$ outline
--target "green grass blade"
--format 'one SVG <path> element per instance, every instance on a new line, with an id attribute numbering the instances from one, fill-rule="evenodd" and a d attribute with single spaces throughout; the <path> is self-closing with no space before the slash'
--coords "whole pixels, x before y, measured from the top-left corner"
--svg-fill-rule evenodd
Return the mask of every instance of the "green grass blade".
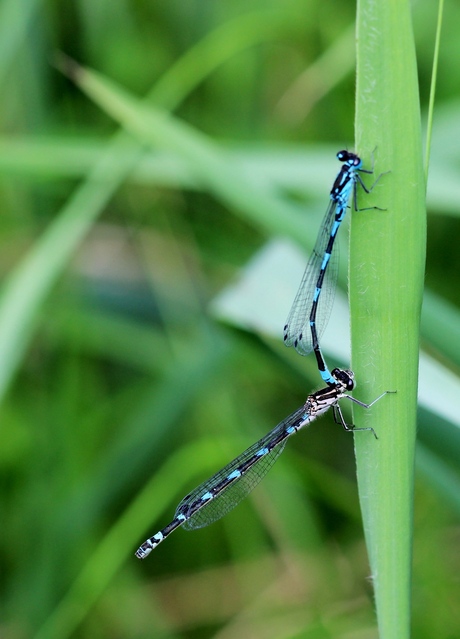
<path id="1" fill-rule="evenodd" d="M 67 592 L 44 624 L 35 635 L 34 639 L 65 639 L 73 634 L 117 573 L 127 561 L 134 561 L 134 551 L 143 540 L 142 535 L 153 534 L 152 521 L 163 509 L 169 508 L 171 513 L 164 515 L 164 523 L 173 518 L 174 495 L 179 491 L 185 491 L 195 477 L 206 471 L 211 473 L 218 463 L 225 464 L 225 459 L 220 458 L 216 446 L 208 441 L 201 441 L 189 444 L 178 450 L 155 475 L 112 527 L 98 545 Z M 131 542 L 131 553 L 127 555 L 127 545 Z M 156 521 L 153 527 L 162 525 Z M 134 530 L 140 531 L 134 538 Z M 170 478 L 175 477 L 174 484 Z"/>
<path id="2" fill-rule="evenodd" d="M 71 256 L 111 197 L 142 156 L 142 150 L 125 131 L 120 131 L 107 146 L 103 155 L 92 169 L 87 178 L 57 215 L 56 220 L 37 242 L 5 282 L 0 303 L 0 357 L 2 364 L 0 375 L 0 399 L 4 395 L 27 349 L 41 305 L 67 264 Z M 257 17 L 253 14 L 242 21 L 244 37 L 240 39 L 239 20 L 234 21 L 228 29 L 220 27 L 216 34 L 227 43 L 223 50 L 216 46 L 219 37 L 209 36 L 173 67 L 159 82 L 158 99 L 165 107 L 172 108 L 208 73 L 240 49 L 278 34 L 280 26 L 269 20 L 265 29 L 257 29 Z M 179 90 L 168 92 L 167 88 L 171 84 L 179 85 L 188 72 L 189 76 L 185 85 Z M 155 87 L 145 101 L 156 100 L 157 92 Z M 118 162 L 114 151 L 123 153 L 122 161 Z M 203 70 L 199 65 L 205 55 L 207 62 Z"/>
<path id="3" fill-rule="evenodd" d="M 254 11 L 234 19 L 215 29 L 187 51 L 164 75 L 156 85 L 151 101 L 172 110 L 185 99 L 190 92 L 219 66 L 243 50 L 265 41 L 275 40 L 287 32 L 291 38 L 298 27 L 295 15 L 273 11 Z"/>
<path id="4" fill-rule="evenodd" d="M 61 274 L 73 252 L 88 231 L 95 218 L 113 191 L 113 181 L 118 177 L 117 166 L 110 155 L 106 155 L 97 167 L 85 184 L 60 212 L 56 220 L 8 278 L 5 283 L 0 303 L 0 357 L 2 364 L 0 371 L 0 398 L 5 393 L 18 366 L 28 346 L 31 334 L 44 299 L 57 278 Z M 139 150 L 131 148 L 126 150 L 126 161 L 134 163 L 140 155 Z"/>
<path id="5" fill-rule="evenodd" d="M 171 151 L 187 162 L 203 188 L 213 194 L 225 204 L 235 210 L 244 210 L 247 218 L 263 230 L 283 234 L 290 234 L 294 237 L 298 235 L 300 218 L 297 207 L 270 192 L 264 184 L 254 184 L 224 150 L 202 133 L 166 112 L 144 104 L 119 86 L 105 78 L 99 73 L 85 69 L 67 58 L 61 57 L 60 66 L 90 98 L 134 135 L 147 144 Z"/>
<path id="6" fill-rule="evenodd" d="M 353 413 L 356 426 L 373 426 L 380 438 L 377 442 L 361 433 L 355 437 L 360 498 L 375 594 L 380 637 L 386 639 L 404 639 L 409 637 L 414 453 L 416 421 L 419 344 L 419 321 L 423 289 L 426 231 L 425 196 L 416 62 L 409 2 L 358 2 L 357 43 L 357 100 L 356 123 L 357 149 L 368 162 L 372 151 L 376 147 L 376 172 L 391 170 L 381 181 L 370 197 L 361 198 L 360 207 L 378 205 L 387 210 L 358 212 L 353 216 L 350 249 L 350 295 L 352 338 L 352 366 L 359 384 L 359 399 L 369 401 L 388 388 L 398 393 L 384 398 L 367 414 L 357 408 Z"/>
<path id="7" fill-rule="evenodd" d="M 37 13 L 41 3 L 37 0 L 4 0 L 0 6 L 0 82 L 3 82 L 6 75 L 15 56 L 20 48 L 24 43 L 28 31 L 31 27 L 34 16 Z"/>
<path id="8" fill-rule="evenodd" d="M 433 63 L 428 111 L 427 131 L 425 155 L 425 179 L 428 179 L 429 162 L 431 149 L 431 143 L 433 123 L 433 117 L 436 88 L 437 74 L 439 63 L 439 53 L 441 37 L 441 32 L 444 8 L 444 0 L 439 0 L 438 16 Z"/>

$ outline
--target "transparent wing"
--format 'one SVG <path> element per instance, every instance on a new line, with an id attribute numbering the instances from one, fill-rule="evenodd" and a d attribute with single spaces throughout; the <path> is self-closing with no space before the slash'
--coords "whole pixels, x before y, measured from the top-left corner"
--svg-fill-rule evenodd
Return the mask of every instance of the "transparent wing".
<path id="1" fill-rule="evenodd" d="M 322 223 L 314 249 L 311 255 L 301 281 L 300 285 L 284 327 L 284 341 L 287 346 L 294 346 L 298 353 L 305 356 L 312 351 L 313 347 L 309 319 L 316 287 L 323 261 L 334 223 L 337 203 L 331 200 Z M 334 297 L 338 271 L 338 244 L 334 242 L 332 253 L 326 270 L 318 302 L 316 317 L 316 324 L 318 340 L 322 335 L 331 313 Z"/>
<path id="2" fill-rule="evenodd" d="M 183 528 L 188 530 L 200 528 L 208 525 L 224 516 L 241 502 L 254 488 L 268 472 L 284 449 L 288 437 L 294 433 L 309 418 L 304 405 L 281 422 L 265 436 L 258 441 L 209 479 L 195 489 L 181 501 L 176 510 L 175 517 L 181 516 L 185 517 Z"/>

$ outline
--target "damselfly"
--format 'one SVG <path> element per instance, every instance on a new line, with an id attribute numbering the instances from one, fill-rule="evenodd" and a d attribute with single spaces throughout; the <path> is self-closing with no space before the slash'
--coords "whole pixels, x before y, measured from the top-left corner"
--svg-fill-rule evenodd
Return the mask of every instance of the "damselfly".
<path id="1" fill-rule="evenodd" d="M 334 248 L 338 230 L 345 215 L 351 193 L 353 192 L 355 211 L 368 209 L 357 209 L 356 189 L 358 183 L 367 194 L 372 190 L 382 174 L 377 179 L 371 187 L 367 188 L 361 178 L 360 173 L 372 174 L 373 170 L 362 169 L 362 161 L 358 155 L 343 150 L 337 153 L 337 158 L 343 165 L 336 178 L 330 193 L 330 202 L 321 226 L 312 255 L 309 260 L 284 328 L 284 341 L 287 346 L 294 346 L 299 354 L 306 355 L 314 350 L 321 377 L 328 385 L 335 386 L 336 381 L 327 366 L 320 348 L 319 340 L 330 316 L 337 278 L 338 266 L 337 252 Z M 374 209 L 379 207 L 368 207 Z"/>
<path id="2" fill-rule="evenodd" d="M 329 386 L 309 395 L 304 405 L 298 409 L 226 466 L 187 495 L 178 505 L 174 518 L 168 525 L 144 542 L 135 553 L 138 558 L 145 559 L 151 551 L 176 529 L 181 526 L 188 530 L 204 527 L 223 517 L 243 500 L 262 479 L 282 452 L 289 437 L 327 411 L 332 408 L 335 420 L 347 431 L 369 430 L 377 438 L 373 428 L 356 428 L 346 423 L 339 405 L 340 400 L 347 399 L 364 408 L 369 408 L 385 395 L 387 391 L 367 405 L 348 394 L 355 386 L 353 371 L 347 370 L 335 369 L 331 372 L 334 379 L 334 386 Z"/>

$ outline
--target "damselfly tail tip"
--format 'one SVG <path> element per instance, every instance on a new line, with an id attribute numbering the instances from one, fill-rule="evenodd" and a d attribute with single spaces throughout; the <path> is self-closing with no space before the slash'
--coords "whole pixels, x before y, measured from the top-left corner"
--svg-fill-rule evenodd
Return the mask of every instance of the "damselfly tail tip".
<path id="1" fill-rule="evenodd" d="M 139 547 L 135 553 L 135 556 L 139 559 L 144 559 L 149 555 L 153 548 L 153 547 L 149 545 L 146 542 Z"/>

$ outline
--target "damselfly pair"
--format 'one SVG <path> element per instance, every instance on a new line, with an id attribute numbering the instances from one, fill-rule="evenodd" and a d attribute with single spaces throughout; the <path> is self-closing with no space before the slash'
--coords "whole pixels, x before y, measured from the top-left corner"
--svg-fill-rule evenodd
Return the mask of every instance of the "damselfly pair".
<path id="1" fill-rule="evenodd" d="M 160 543 L 179 526 L 187 530 L 204 527 L 221 518 L 236 506 L 262 479 L 282 452 L 289 437 L 331 408 L 335 419 L 346 431 L 369 430 L 377 438 L 373 428 L 356 428 L 346 423 L 339 405 L 340 400 L 347 399 L 364 408 L 369 408 L 385 395 L 387 390 L 368 405 L 348 395 L 355 387 L 353 371 L 336 369 L 330 372 L 326 364 L 319 345 L 319 338 L 330 316 L 337 273 L 337 260 L 333 259 L 335 242 L 339 227 L 345 215 L 350 195 L 354 194 L 354 205 L 356 211 L 356 190 L 358 183 L 368 194 L 372 189 L 364 185 L 359 173 L 373 173 L 362 168 L 362 160 L 356 155 L 344 150 L 336 155 L 343 165 L 334 182 L 330 195 L 330 201 L 311 257 L 308 263 L 284 329 L 285 345 L 292 346 L 303 356 L 314 350 L 321 377 L 328 386 L 308 396 L 305 404 L 280 423 L 265 436 L 185 497 L 177 507 L 174 519 L 164 528 L 145 541 L 136 552 L 137 558 L 144 559 Z"/>

